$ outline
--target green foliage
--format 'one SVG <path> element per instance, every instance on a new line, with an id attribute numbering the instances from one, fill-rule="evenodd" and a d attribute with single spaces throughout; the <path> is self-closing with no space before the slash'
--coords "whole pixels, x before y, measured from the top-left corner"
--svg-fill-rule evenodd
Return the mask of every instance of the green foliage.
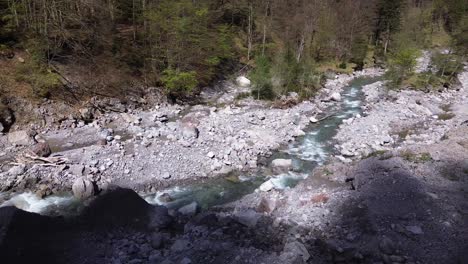
<path id="1" fill-rule="evenodd" d="M 423 153 L 415 153 L 409 150 L 407 150 L 400 153 L 400 156 L 407 161 L 415 163 L 424 163 L 432 161 L 433 159 L 430 153 L 425 152 Z"/>
<path id="2" fill-rule="evenodd" d="M 253 83 L 253 87 L 252 94 L 255 98 L 260 99 L 264 99 L 271 100 L 275 98 L 275 94 L 273 90 L 271 71 L 271 62 L 268 58 L 264 56 L 259 56 L 261 57 L 256 58 L 255 67 L 252 71 L 249 77 Z"/>
<path id="3" fill-rule="evenodd" d="M 30 61 L 25 63 L 18 66 L 16 70 L 16 74 L 15 78 L 17 81 L 29 83 L 32 86 L 33 92 L 36 96 L 43 98 L 44 97 L 48 97 L 57 89 L 62 85 L 60 78 L 60 76 L 53 72 L 45 66 L 33 61 Z"/>
<path id="4" fill-rule="evenodd" d="M 179 96 L 184 96 L 192 92 L 194 88 L 196 88 L 198 84 L 195 71 L 187 72 L 181 72 L 171 69 L 166 69 L 163 73 L 161 80 L 168 93 L 172 95 Z"/>
<path id="5" fill-rule="evenodd" d="M 391 88 L 398 88 L 402 84 L 404 80 L 408 79 L 413 73 L 414 68 L 417 64 L 416 60 L 419 55 L 419 51 L 415 49 L 410 48 L 406 48 L 399 51 L 391 55 L 389 59 L 388 66 L 389 70 L 387 72 L 385 76 L 388 80 Z"/>
<path id="6" fill-rule="evenodd" d="M 150 47 L 152 58 L 156 53 L 155 62 L 151 69 L 157 73 L 163 68 L 171 67 L 182 72 L 196 72 L 201 84 L 205 85 L 213 78 L 216 72 L 216 67 L 224 60 L 232 57 L 232 53 L 231 42 L 232 36 L 230 28 L 226 25 L 220 24 L 214 24 L 215 13 L 210 11 L 208 6 L 202 2 L 196 2 L 188 0 L 181 0 L 175 1 L 169 0 L 159 1 L 158 6 L 145 12 L 144 17 L 150 24 L 147 34 L 155 41 Z"/>
<path id="7" fill-rule="evenodd" d="M 359 36 L 361 37 L 356 38 L 353 43 L 351 49 L 351 62 L 355 63 L 357 65 L 358 69 L 362 69 L 364 66 L 365 62 L 368 52 L 368 46 L 367 41 L 363 36 Z"/>
<path id="8" fill-rule="evenodd" d="M 453 77 L 455 76 L 463 70 L 463 64 L 461 59 L 458 55 L 454 54 L 447 54 L 437 53 L 439 54 L 435 54 L 432 58 L 432 62 L 437 72 L 437 74 L 441 77 Z"/>

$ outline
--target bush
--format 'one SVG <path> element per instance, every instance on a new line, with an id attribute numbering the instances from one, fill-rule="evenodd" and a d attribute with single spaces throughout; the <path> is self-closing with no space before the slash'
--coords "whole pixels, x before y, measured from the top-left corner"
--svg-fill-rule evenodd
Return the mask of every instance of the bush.
<path id="1" fill-rule="evenodd" d="M 398 51 L 390 56 L 388 63 L 389 69 L 384 77 L 389 80 L 389 84 L 391 88 L 397 88 L 406 80 L 413 74 L 413 70 L 417 63 L 416 59 L 417 59 L 419 55 L 419 51 L 415 49 L 410 48 L 406 48 Z"/>
<path id="2" fill-rule="evenodd" d="M 169 68 L 164 71 L 161 80 L 166 90 L 170 96 L 181 97 L 185 96 L 189 94 L 197 87 L 198 83 L 196 76 L 197 75 L 195 71 L 186 72 L 182 72 L 175 70 Z"/>
<path id="3" fill-rule="evenodd" d="M 32 87 L 33 93 L 34 95 L 42 98 L 46 98 L 52 95 L 55 90 L 62 86 L 62 83 L 59 75 L 53 72 L 47 67 L 32 60 L 17 67 L 15 77 L 16 81 L 24 82 L 29 83 Z"/>
<path id="4" fill-rule="evenodd" d="M 445 54 L 437 53 L 439 54 L 435 54 L 432 58 L 432 62 L 436 70 L 437 74 L 441 77 L 447 76 L 450 77 L 454 77 L 463 70 L 463 65 L 461 60 L 457 55 L 453 54 Z"/>
<path id="5" fill-rule="evenodd" d="M 255 63 L 255 67 L 249 76 L 253 84 L 252 97 L 259 99 L 265 99 L 270 100 L 274 99 L 276 95 L 273 90 L 272 80 L 271 73 L 271 62 L 265 56 L 261 56 L 256 59 Z"/>

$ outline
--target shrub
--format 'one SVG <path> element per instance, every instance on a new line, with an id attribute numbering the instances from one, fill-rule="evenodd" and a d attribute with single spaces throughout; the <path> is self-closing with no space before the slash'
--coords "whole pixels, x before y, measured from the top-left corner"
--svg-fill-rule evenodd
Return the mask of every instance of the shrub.
<path id="1" fill-rule="evenodd" d="M 187 95 L 193 91 L 197 87 L 198 83 L 196 76 L 197 75 L 195 71 L 186 72 L 182 72 L 175 70 L 169 68 L 164 71 L 161 80 L 167 92 L 172 96 L 179 97 Z"/>
<path id="2" fill-rule="evenodd" d="M 271 100 L 275 98 L 275 94 L 273 90 L 272 80 L 271 73 L 271 62 L 265 56 L 261 56 L 256 59 L 255 64 L 255 69 L 251 72 L 250 77 L 253 84 L 252 97 L 259 99 L 264 99 Z"/>
<path id="3" fill-rule="evenodd" d="M 403 82 L 403 81 L 408 79 L 413 73 L 414 68 L 417 63 L 416 59 L 418 58 L 419 52 L 418 50 L 411 48 L 407 48 L 400 50 L 390 56 L 388 63 L 389 65 L 389 69 L 384 77 L 389 80 L 389 84 L 391 88 L 398 88 Z"/>
<path id="4" fill-rule="evenodd" d="M 32 87 L 33 93 L 34 95 L 42 98 L 46 98 L 52 95 L 55 90 L 62 86 L 62 83 L 59 75 L 53 72 L 47 67 L 32 60 L 18 66 L 16 69 L 15 77 L 16 81 L 24 82 L 29 83 Z"/>

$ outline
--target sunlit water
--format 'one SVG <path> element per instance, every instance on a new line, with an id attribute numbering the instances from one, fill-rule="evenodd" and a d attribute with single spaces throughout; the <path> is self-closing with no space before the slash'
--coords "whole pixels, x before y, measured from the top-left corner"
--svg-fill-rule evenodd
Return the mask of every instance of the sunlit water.
<path id="1" fill-rule="evenodd" d="M 233 174 L 228 177 L 209 180 L 187 186 L 179 186 L 158 192 L 140 195 L 149 203 L 163 205 L 175 209 L 195 201 L 203 209 L 237 200 L 246 195 L 253 192 L 265 181 L 270 181 L 276 189 L 283 189 L 292 187 L 309 175 L 313 168 L 326 163 L 331 155 L 336 155 L 333 138 L 336 134 L 339 126 L 344 120 L 362 113 L 361 106 L 364 96 L 360 88 L 377 80 L 369 78 L 361 78 L 353 81 L 342 93 L 342 102 L 337 106 L 331 107 L 327 112 L 332 115 L 320 122 L 309 126 L 305 135 L 274 154 L 270 159 L 284 158 L 293 160 L 293 168 L 291 172 L 271 176 L 271 172 L 266 168 L 260 169 L 258 174 L 251 175 Z M 0 194 L 0 202 L 4 201 L 0 206 L 15 206 L 26 211 L 49 215 L 69 214 L 77 214 L 82 204 L 70 195 L 61 197 L 53 196 L 42 199 L 31 193 L 22 193 L 24 194 L 12 195 Z"/>

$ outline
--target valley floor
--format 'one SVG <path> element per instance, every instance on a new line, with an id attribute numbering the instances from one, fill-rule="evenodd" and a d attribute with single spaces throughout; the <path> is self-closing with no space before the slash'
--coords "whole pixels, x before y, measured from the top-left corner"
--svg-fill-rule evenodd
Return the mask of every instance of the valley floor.
<path id="1" fill-rule="evenodd" d="M 282 190 L 271 189 L 250 194 L 237 201 L 196 214 L 196 210 L 168 211 L 160 207 L 149 208 L 141 198 L 126 191 L 111 191 L 99 198 L 77 222 L 26 215 L 13 209 L 0 210 L 4 228 L 0 238 L 11 243 L 1 251 L 7 260 L 29 260 L 42 254 L 49 261 L 73 263 L 393 263 L 465 263 L 468 259 L 468 192 L 468 71 L 460 75 L 461 86 L 456 89 L 430 93 L 410 91 L 388 92 L 381 88 L 385 83 L 377 83 L 364 87 L 366 97 L 364 114 L 345 121 L 335 138 L 338 152 L 328 164 L 315 168 L 306 179 L 293 188 Z M 324 117 L 322 111 L 334 104 L 330 97 L 353 78 L 341 76 L 330 82 L 326 89 L 312 102 L 305 102 L 288 109 L 273 109 L 249 100 L 242 106 L 195 106 L 188 109 L 172 106 L 131 114 L 111 114 L 90 125 L 83 125 L 73 130 L 52 131 L 40 134 L 73 163 L 67 167 L 47 168 L 38 166 L 26 167 L 4 167 L 2 182 L 10 182 L 17 190 L 17 178 L 26 175 L 47 175 L 37 181 L 42 184 L 53 182 L 48 188 L 69 189 L 76 179 L 87 175 L 103 189 L 114 184 L 139 190 L 154 190 L 196 178 L 212 177 L 235 170 L 255 169 L 262 162 L 256 157 L 265 155 L 301 134 L 312 117 Z M 3 135 L 0 139 L 6 156 L 19 154 Z M 102 217 L 117 226 L 98 225 Z M 60 222 L 53 229 L 43 229 L 52 221 Z M 99 146 L 94 143 L 106 138 L 107 145 Z M 31 221 L 38 225 L 22 230 Z M 118 205 L 111 205 L 118 198 L 124 201 Z M 220 100 L 217 96 L 210 96 L 208 100 Z M 17 247 L 18 251 L 4 251 Z"/>

